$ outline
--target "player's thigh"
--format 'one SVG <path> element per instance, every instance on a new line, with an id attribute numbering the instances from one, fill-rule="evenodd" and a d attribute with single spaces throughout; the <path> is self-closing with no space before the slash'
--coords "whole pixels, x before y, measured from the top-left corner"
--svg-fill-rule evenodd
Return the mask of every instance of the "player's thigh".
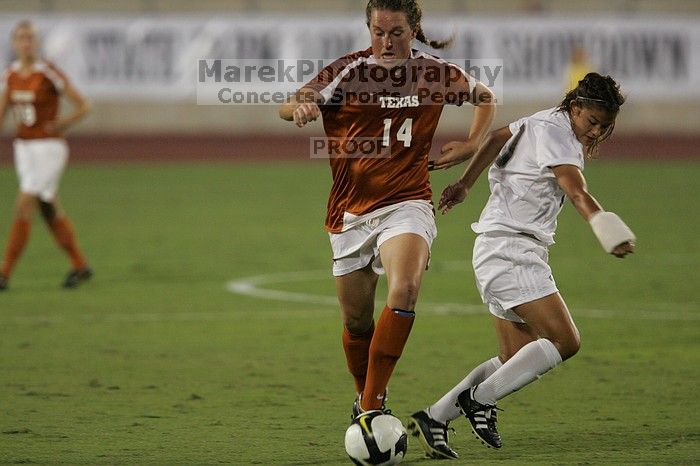
<path id="1" fill-rule="evenodd" d="M 427 267 L 430 255 L 429 245 L 422 236 L 412 233 L 404 233 L 386 240 L 380 247 L 380 256 L 387 278 L 387 286 L 388 290 L 387 303 L 389 307 L 412 311 L 415 307 L 423 275 Z"/>
<path id="2" fill-rule="evenodd" d="M 524 346 L 531 342 L 536 340 L 538 336 L 534 329 L 526 323 L 515 322 L 494 316 L 492 316 L 498 340 L 499 348 L 499 357 L 503 363 L 508 360 Z"/>
<path id="3" fill-rule="evenodd" d="M 373 271 L 371 264 L 361 269 L 349 273 L 344 275 L 335 277 L 336 291 L 343 316 L 343 321 L 346 328 L 351 331 L 361 332 L 367 330 L 372 320 L 374 312 L 375 292 L 378 279 L 378 275 Z"/>
<path id="4" fill-rule="evenodd" d="M 404 287 L 406 283 L 415 282 L 418 286 L 429 262 L 431 245 L 437 235 L 434 214 L 431 205 L 425 201 L 410 201 L 403 203 L 382 222 L 381 226 L 382 230 L 377 239 L 380 261 L 387 275 L 388 284 L 390 291 L 394 286 Z"/>
<path id="5" fill-rule="evenodd" d="M 409 277 L 420 279 L 427 267 L 430 256 L 430 248 L 425 238 L 417 234 L 411 233 L 405 233 L 393 237 L 385 241 L 379 248 L 382 263 L 386 272 L 388 281 Z"/>
<path id="6" fill-rule="evenodd" d="M 559 293 L 555 293 L 517 306 L 513 310 L 519 316 L 541 337 L 546 338 L 553 342 L 564 358 L 570 357 L 577 352 L 580 344 L 579 332 L 574 322 L 566 304 Z"/>
<path id="7" fill-rule="evenodd" d="M 32 193 L 20 192 L 17 197 L 15 204 L 15 213 L 17 217 L 22 218 L 30 221 L 35 210 L 38 203 L 38 197 Z"/>

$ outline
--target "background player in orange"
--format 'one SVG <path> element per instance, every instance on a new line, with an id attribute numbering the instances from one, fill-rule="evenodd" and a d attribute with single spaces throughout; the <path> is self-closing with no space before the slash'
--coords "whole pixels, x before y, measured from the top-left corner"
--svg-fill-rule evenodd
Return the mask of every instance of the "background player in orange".
<path id="1" fill-rule="evenodd" d="M 56 194 L 61 175 L 68 159 L 68 148 L 62 132 L 84 117 L 90 111 L 90 104 L 71 84 L 63 73 L 52 64 L 38 56 L 38 38 L 32 23 L 28 21 L 21 21 L 12 30 L 12 43 L 17 59 L 8 69 L 3 80 L 4 90 L 0 96 L 0 127 L 7 109 L 11 106 L 18 124 L 14 148 L 15 167 L 20 181 L 20 190 L 16 203 L 16 211 L 7 243 L 4 260 L 0 269 L 0 290 L 6 289 L 13 269 L 29 238 L 32 218 L 37 206 L 59 246 L 68 254 L 72 267 L 62 286 L 72 288 L 91 277 L 92 271 L 78 246 L 71 222 L 59 206 Z M 74 104 L 74 110 L 68 115 L 59 118 L 59 103 L 61 96 L 65 96 Z"/>
<path id="2" fill-rule="evenodd" d="M 430 258 L 430 248 L 436 232 L 429 175 L 429 153 L 433 136 L 445 102 L 457 105 L 469 102 L 475 105 L 473 121 L 467 139 L 446 144 L 434 167 L 444 168 L 463 161 L 474 154 L 491 125 L 495 110 L 493 93 L 458 67 L 438 58 L 411 48 L 412 39 L 416 39 L 435 48 L 443 48 L 447 43 L 427 40 L 421 26 L 422 11 L 415 0 L 370 0 L 365 11 L 371 40 L 371 48 L 344 56 L 330 65 L 280 108 L 280 117 L 301 127 L 322 116 L 328 141 L 376 142 L 377 151 L 372 155 L 343 152 L 329 155 L 333 179 L 326 220 L 333 253 L 333 272 L 344 325 L 342 339 L 349 370 L 353 376 L 358 397 L 353 405 L 353 417 L 367 410 L 383 409 L 387 383 L 402 352 L 413 324 L 419 288 Z M 386 304 L 375 326 L 373 317 L 378 274 L 386 272 L 388 291 Z M 428 80 L 425 72 L 427 68 L 434 69 L 441 79 Z M 391 71 L 397 79 L 380 79 Z"/>

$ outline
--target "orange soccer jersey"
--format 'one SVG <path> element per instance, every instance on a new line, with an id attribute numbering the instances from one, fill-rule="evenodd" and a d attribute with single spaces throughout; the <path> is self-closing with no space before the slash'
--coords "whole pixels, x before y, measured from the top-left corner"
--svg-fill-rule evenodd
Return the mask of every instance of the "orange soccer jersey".
<path id="1" fill-rule="evenodd" d="M 65 75 L 52 64 L 46 61 L 40 60 L 34 63 L 29 74 L 22 75 L 20 62 L 14 62 L 6 72 L 6 92 L 17 122 L 17 137 L 21 139 L 55 138 L 63 136 L 58 132 L 47 128 L 46 124 L 56 119 L 58 115 L 60 95 L 67 82 Z"/>
<path id="2" fill-rule="evenodd" d="M 412 58 L 401 66 L 389 70 L 376 64 L 371 49 L 346 55 L 325 68 L 306 87 L 321 93 L 324 101 L 320 104 L 327 141 L 324 147 L 330 160 L 333 180 L 325 226 L 330 233 L 342 232 L 344 212 L 361 215 L 382 207 L 409 200 L 432 200 L 432 193 L 429 180 L 428 161 L 433 136 L 445 104 L 460 105 L 469 99 L 470 86 L 469 79 L 463 70 L 436 57 L 414 50 Z"/>

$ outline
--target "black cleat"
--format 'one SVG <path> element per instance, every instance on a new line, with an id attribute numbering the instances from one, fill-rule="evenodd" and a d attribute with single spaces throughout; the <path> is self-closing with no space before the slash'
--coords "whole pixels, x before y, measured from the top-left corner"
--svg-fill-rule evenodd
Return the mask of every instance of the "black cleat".
<path id="1" fill-rule="evenodd" d="M 407 424 L 407 429 L 413 436 L 418 438 L 428 457 L 435 459 L 458 459 L 459 455 L 448 446 L 448 425 L 439 422 L 431 418 L 424 409 L 411 415 Z"/>
<path id="2" fill-rule="evenodd" d="M 497 418 L 497 407 L 494 405 L 488 405 L 482 404 L 476 401 L 473 396 L 476 386 L 468 389 L 462 392 L 458 395 L 456 405 L 466 417 L 470 423 L 474 434 L 483 444 L 490 448 L 501 448 L 502 444 L 501 438 L 496 428 Z"/>
<path id="3" fill-rule="evenodd" d="M 363 411 L 360 406 L 360 396 L 358 395 L 354 400 L 352 404 L 351 421 L 355 419 L 361 415 Z"/>
<path id="4" fill-rule="evenodd" d="M 2 275 L 0 275 L 0 291 L 4 291 L 8 289 L 8 282 L 9 282 L 8 278 Z"/>
<path id="5" fill-rule="evenodd" d="M 361 394 L 355 398 L 352 404 L 352 408 L 351 421 L 352 421 L 358 417 L 366 411 L 362 410 L 361 405 Z M 379 410 L 386 414 L 392 415 L 392 410 L 386 408 L 385 403 L 388 398 L 388 388 L 385 392 L 384 398 L 381 406 Z"/>
<path id="6" fill-rule="evenodd" d="M 71 289 L 75 288 L 92 277 L 94 273 L 90 267 L 86 267 L 78 270 L 73 270 L 68 273 L 63 283 L 63 288 Z"/>

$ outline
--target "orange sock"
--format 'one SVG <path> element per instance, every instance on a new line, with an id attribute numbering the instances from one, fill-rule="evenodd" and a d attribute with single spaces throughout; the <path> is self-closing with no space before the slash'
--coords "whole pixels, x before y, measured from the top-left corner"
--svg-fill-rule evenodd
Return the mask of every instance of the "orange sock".
<path id="1" fill-rule="evenodd" d="M 353 375 L 357 393 L 362 393 L 364 389 L 368 365 L 370 345 L 374 331 L 374 321 L 373 320 L 370 328 L 361 334 L 356 335 L 350 334 L 345 327 L 343 331 L 342 339 L 349 371 Z"/>
<path id="2" fill-rule="evenodd" d="M 55 218 L 50 225 L 50 229 L 58 245 L 69 255 L 74 270 L 85 268 L 87 266 L 87 262 L 78 247 L 74 230 L 70 221 L 65 217 L 61 217 L 59 218 Z"/>
<path id="3" fill-rule="evenodd" d="M 4 276 L 9 278 L 10 275 L 15 264 L 25 247 L 28 241 L 31 228 L 31 222 L 24 219 L 16 218 L 11 227 L 5 254 L 5 258 L 0 273 Z"/>
<path id="4" fill-rule="evenodd" d="M 370 346 L 369 359 L 366 382 L 361 401 L 362 410 L 370 410 L 379 409 L 382 405 L 387 385 L 396 364 L 402 352 L 411 330 L 414 320 L 415 312 L 390 308 L 386 305 L 377 324 Z"/>

